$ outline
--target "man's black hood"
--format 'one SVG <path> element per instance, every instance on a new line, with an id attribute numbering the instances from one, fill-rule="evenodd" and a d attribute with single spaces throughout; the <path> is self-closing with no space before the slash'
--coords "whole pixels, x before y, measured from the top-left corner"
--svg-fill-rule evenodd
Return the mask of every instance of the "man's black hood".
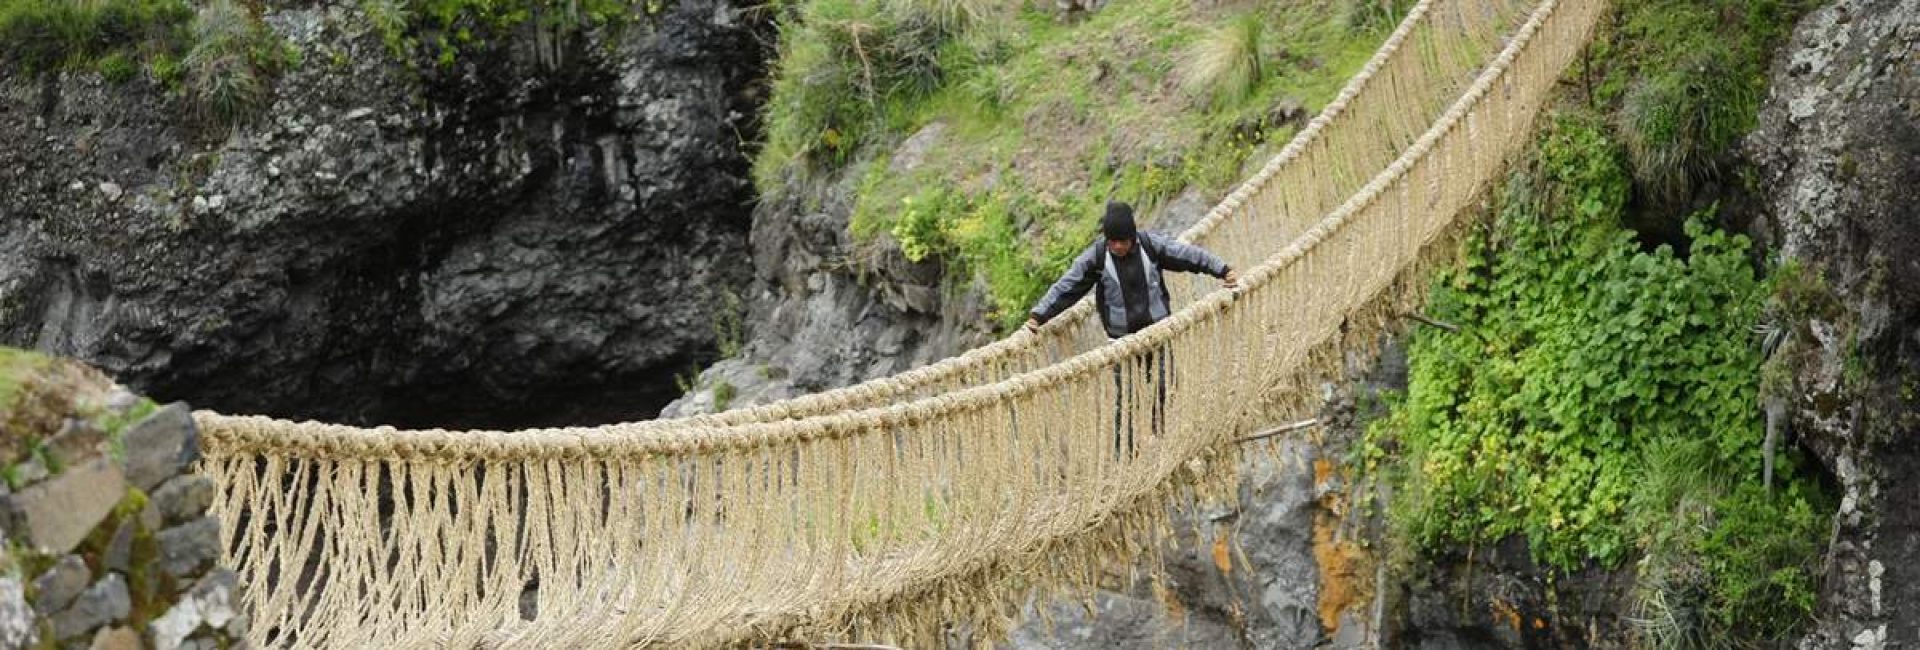
<path id="1" fill-rule="evenodd" d="M 1102 221 L 1102 231 L 1107 240 L 1133 240 L 1137 233 L 1134 218 L 1134 212 L 1130 205 L 1123 202 L 1114 201 L 1107 203 L 1107 209 Z"/>

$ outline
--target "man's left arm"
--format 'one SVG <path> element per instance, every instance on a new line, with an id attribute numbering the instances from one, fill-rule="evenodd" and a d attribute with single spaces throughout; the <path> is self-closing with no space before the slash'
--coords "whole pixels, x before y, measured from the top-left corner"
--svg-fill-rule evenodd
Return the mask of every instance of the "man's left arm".
<path id="1" fill-rule="evenodd" d="M 1154 244 L 1159 255 L 1158 264 L 1164 268 L 1180 272 L 1203 273 L 1221 279 L 1225 287 L 1232 289 L 1238 287 L 1238 277 L 1231 267 L 1221 258 L 1201 247 L 1181 242 L 1171 237 L 1154 237 Z"/>
<path id="2" fill-rule="evenodd" d="M 1201 247 L 1181 242 L 1170 237 L 1156 237 L 1154 242 L 1160 255 L 1159 265 L 1167 269 L 1181 272 L 1204 273 L 1219 278 L 1225 278 L 1232 270 L 1224 260 Z"/>

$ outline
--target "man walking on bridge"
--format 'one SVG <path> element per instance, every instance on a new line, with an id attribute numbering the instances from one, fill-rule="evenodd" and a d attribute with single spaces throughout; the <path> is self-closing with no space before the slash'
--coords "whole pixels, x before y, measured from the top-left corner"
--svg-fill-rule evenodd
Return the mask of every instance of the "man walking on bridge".
<path id="1" fill-rule="evenodd" d="M 1208 274 L 1221 279 L 1226 288 L 1237 287 L 1237 275 L 1224 261 L 1207 250 L 1156 232 L 1137 232 L 1132 207 L 1123 202 L 1109 202 L 1101 224 L 1105 242 L 1094 241 L 1032 309 L 1026 328 L 1032 332 L 1067 309 L 1097 285 L 1096 308 L 1109 338 L 1115 340 L 1140 331 L 1171 314 L 1171 302 L 1161 270 Z M 1155 377 L 1157 396 L 1153 411 L 1153 431 L 1160 431 L 1164 414 L 1166 362 L 1164 350 L 1158 350 L 1147 356 L 1145 371 Z M 1132 391 L 1121 371 L 1115 368 L 1116 391 L 1123 403 Z M 1116 403 L 1115 452 L 1121 452 L 1123 408 Z M 1134 446 L 1131 422 L 1125 428 L 1125 450 L 1130 454 Z"/>

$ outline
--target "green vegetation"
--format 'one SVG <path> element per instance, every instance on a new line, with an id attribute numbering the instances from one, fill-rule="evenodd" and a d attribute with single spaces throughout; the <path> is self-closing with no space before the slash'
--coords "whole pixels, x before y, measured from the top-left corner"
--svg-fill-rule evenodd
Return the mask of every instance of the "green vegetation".
<path id="1" fill-rule="evenodd" d="M 1289 98 L 1312 110 L 1327 102 L 1371 53 L 1395 21 L 1359 19 L 1350 11 L 1382 11 L 1380 2 L 1291 2 L 1211 7 L 1175 0 L 1112 3 L 1077 22 L 1065 22 L 1044 8 L 990 0 L 799 0 L 780 7 L 780 48 L 755 176 L 763 194 L 774 197 L 840 174 L 859 174 L 851 230 L 862 249 L 852 262 L 859 265 L 894 245 L 911 261 L 940 261 L 952 287 L 984 282 L 1001 325 L 1013 325 L 1092 234 L 1102 205 L 1111 196 L 1150 211 L 1189 187 L 1214 198 L 1243 176 L 1242 165 L 1293 135 L 1294 125 L 1273 120 L 1273 108 Z M 894 159 L 901 142 L 921 131 L 930 134 L 908 159 Z"/>
<path id="2" fill-rule="evenodd" d="M 250 11 L 233 0 L 211 0 L 199 9 L 193 22 L 194 43 L 183 60 L 186 96 L 196 115 L 205 124 L 233 126 L 244 123 L 266 106 L 270 79 L 293 60 L 281 44 Z"/>
<path id="3" fill-rule="evenodd" d="M 184 0 L 0 0 L 0 59 L 36 72 L 68 68 L 84 68 L 97 61 L 117 54 L 130 60 L 134 55 L 176 47 L 194 13 Z"/>
<path id="4" fill-rule="evenodd" d="M 16 402 L 20 397 L 28 379 L 47 366 L 48 361 L 45 357 L 15 348 L 0 346 L 0 421 L 4 421 L 7 414 L 11 412 Z"/>
<path id="5" fill-rule="evenodd" d="M 0 0 L 0 63 L 34 73 L 94 69 L 112 84 L 138 79 L 143 65 L 151 81 L 183 96 L 194 117 L 203 125 L 224 128 L 243 123 L 264 108 L 273 78 L 297 62 L 297 53 L 268 31 L 251 8 L 234 0 L 204 0 L 190 4 L 184 0 Z"/>
<path id="6" fill-rule="evenodd" d="M 1710 639 L 1750 634 L 1769 639 L 1806 620 L 1814 595 L 1813 550 L 1824 502 L 1816 485 L 1796 469 L 1802 460 L 1788 453 L 1779 471 L 1783 486 L 1770 496 L 1760 484 L 1764 459 L 1759 404 L 1760 345 L 1750 331 L 1770 290 L 1752 271 L 1746 240 L 1707 227 L 1708 213 L 1690 218 L 1691 251 L 1684 259 L 1666 245 L 1646 252 L 1620 224 L 1631 181 L 1613 144 L 1592 119 L 1566 115 L 1555 121 L 1538 150 L 1538 160 L 1512 176 L 1500 197 L 1496 223 L 1468 243 L 1465 265 L 1440 277 L 1429 307 L 1434 317 L 1462 326 L 1459 333 L 1423 329 L 1414 339 L 1409 393 L 1400 408 L 1370 429 L 1370 461 L 1401 486 L 1392 511 L 1399 530 L 1421 546 L 1488 543 L 1512 535 L 1525 535 L 1540 561 L 1569 570 L 1591 561 L 1611 567 L 1635 556 L 1666 607 L 1694 606 L 1709 614 Z M 1397 460 L 1383 454 L 1390 443 L 1400 451 Z"/>
<path id="7" fill-rule="evenodd" d="M 1752 129 L 1765 88 L 1770 54 L 1785 40 L 1795 19 L 1815 3 L 1810 0 L 1638 0 L 1617 5 L 1617 31 L 1594 49 L 1603 75 L 1594 91 L 1595 101 L 1618 116 L 1619 131 L 1635 181 L 1645 197 L 1670 202 L 1685 198 L 1702 181 L 1722 176 L 1734 140 Z"/>
<path id="8" fill-rule="evenodd" d="M 1373 424 L 1357 453 L 1367 476 L 1396 485 L 1388 513 L 1397 537 L 1423 549 L 1484 545 L 1523 535 L 1538 561 L 1563 570 L 1637 562 L 1640 642 L 1653 647 L 1751 647 L 1794 636 L 1810 619 L 1818 586 L 1817 563 L 1831 500 L 1798 450 L 1776 450 L 1774 483 L 1765 485 L 1762 337 L 1754 333 L 1765 312 L 1818 310 L 1816 283 L 1790 268 L 1761 279 L 1745 238 L 1719 231 L 1717 209 L 1691 213 L 1671 208 L 1700 200 L 1701 181 L 1726 173 L 1727 149 L 1753 125 L 1768 58 L 1803 5 L 1771 0 L 1641 0 L 1617 5 L 1616 31 L 1601 34 L 1590 58 L 1571 72 L 1590 91 L 1548 117 L 1533 156 L 1517 166 L 1495 196 L 1493 220 L 1468 238 L 1461 267 L 1439 274 L 1428 309 L 1434 317 L 1460 326 L 1458 333 L 1424 328 L 1412 337 L 1410 388 L 1388 417 Z M 1677 231 L 1676 245 L 1649 246 L 1628 225 Z"/>
<path id="9" fill-rule="evenodd" d="M 411 65 L 416 55 L 427 57 L 437 66 L 448 67 L 455 63 L 462 47 L 484 47 L 490 40 L 529 23 L 552 37 L 593 28 L 618 27 L 640 18 L 659 15 L 669 5 L 663 0 L 360 0 L 361 8 L 380 34 L 392 54 Z"/>

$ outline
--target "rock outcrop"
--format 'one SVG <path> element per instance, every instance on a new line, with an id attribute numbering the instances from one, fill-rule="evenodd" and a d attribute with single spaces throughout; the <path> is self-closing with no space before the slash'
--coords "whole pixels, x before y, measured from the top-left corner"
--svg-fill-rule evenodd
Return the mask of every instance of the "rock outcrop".
<path id="1" fill-rule="evenodd" d="M 1920 98 L 1920 5 L 1899 0 L 1836 0 L 1803 18 L 1785 55 L 1774 64 L 1772 89 L 1746 149 L 1756 165 L 1764 217 L 1753 228 L 1784 265 L 1798 267 L 1796 286 L 1773 312 L 1774 324 L 1785 336 L 1773 359 L 1785 377 L 1769 391 L 1789 439 L 1810 449 L 1837 481 L 1842 500 L 1828 549 L 1816 631 L 1801 644 L 1807 648 L 1888 648 L 1920 645 L 1920 514 L 1920 437 L 1920 269 Z"/>
<path id="2" fill-rule="evenodd" d="M 301 60 L 274 83 L 272 104 L 256 120 L 229 133 L 192 125 L 174 97 L 146 79 L 110 84 L 91 71 L 0 78 L 0 255 L 0 341 L 90 361 L 141 390 L 226 411 L 404 425 L 493 426 L 646 418 L 677 393 L 672 376 L 715 357 L 718 295 L 744 286 L 751 192 L 742 141 L 753 137 L 768 26 L 764 14 L 727 0 L 683 0 L 624 28 L 551 29 L 534 19 L 489 44 L 463 46 L 451 65 L 396 59 L 357 2 L 268 2 L 261 19 Z"/>

